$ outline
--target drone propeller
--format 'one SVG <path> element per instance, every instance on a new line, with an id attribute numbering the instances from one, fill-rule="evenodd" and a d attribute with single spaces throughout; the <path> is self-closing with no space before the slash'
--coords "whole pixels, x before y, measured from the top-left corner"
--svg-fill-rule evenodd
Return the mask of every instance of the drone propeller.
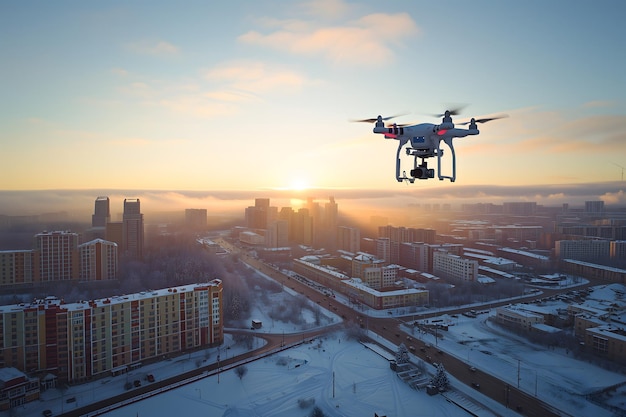
<path id="1" fill-rule="evenodd" d="M 467 125 L 473 123 L 471 122 L 478 123 L 485 123 L 490 121 L 508 117 L 508 115 L 504 114 L 503 115 L 495 116 L 494 117 L 477 119 L 473 118 L 469 121 L 468 122 L 458 123 L 460 125 Z"/>
<path id="2" fill-rule="evenodd" d="M 384 117 L 378 116 L 377 118 L 373 118 L 357 120 L 350 120 L 353 122 L 357 122 L 374 123 L 378 121 L 378 118 L 381 118 L 382 121 L 386 121 L 403 115 L 405 114 L 399 114 L 394 116 Z"/>
<path id="3" fill-rule="evenodd" d="M 467 106 L 464 105 L 462 106 L 458 106 L 458 107 L 446 110 L 447 111 L 441 114 L 432 115 L 435 117 L 443 117 L 447 115 L 451 116 L 455 116 L 459 115 L 462 110 Z"/>

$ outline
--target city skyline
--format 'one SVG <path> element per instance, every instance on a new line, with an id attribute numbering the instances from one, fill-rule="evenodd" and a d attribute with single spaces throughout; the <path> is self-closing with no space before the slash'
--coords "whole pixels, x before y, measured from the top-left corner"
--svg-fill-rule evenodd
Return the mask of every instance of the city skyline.
<path id="1" fill-rule="evenodd" d="M 542 187 L 552 190 L 545 195 L 567 197 L 567 188 L 603 183 L 609 200 L 625 203 L 623 173 L 626 162 L 626 115 L 623 42 L 626 32 L 620 20 L 626 6 L 619 1 L 554 3 L 438 2 L 355 2 L 330 0 L 315 2 L 231 2 L 217 5 L 192 2 L 183 7 L 164 2 L 144 6 L 119 2 L 100 4 L 2 4 L 0 12 L 5 42 L 0 45 L 3 56 L 0 141 L 4 155 L 0 190 L 126 189 L 131 190 L 186 190 L 249 191 L 258 196 L 269 190 L 385 190 L 400 200 L 418 198 L 419 193 L 462 200 L 470 189 L 512 188 L 508 194 L 520 196 L 518 187 Z M 394 177 L 396 143 L 372 134 L 371 125 L 348 122 L 353 119 L 405 113 L 397 122 L 439 122 L 433 115 L 458 104 L 467 105 L 455 120 L 505 113 L 511 117 L 481 126 L 481 135 L 457 140 L 457 181 L 453 184 L 428 179 L 409 186 L 397 183 Z"/>
<path id="2" fill-rule="evenodd" d="M 526 186 L 455 186 L 456 193 L 435 188 L 408 190 L 362 190 L 310 189 L 297 191 L 285 190 L 209 190 L 201 191 L 179 190 L 127 190 L 123 189 L 41 190 L 0 190 L 0 216 L 15 216 L 65 213 L 73 220 L 92 222 L 94 199 L 105 194 L 111 201 L 111 221 L 122 221 L 124 198 L 138 198 L 143 202 L 141 210 L 149 216 L 154 214 L 178 212 L 182 218 L 185 209 L 205 209 L 210 216 L 244 216 L 244 210 L 257 198 L 270 198 L 273 206 L 303 208 L 308 198 L 312 198 L 316 201 L 325 201 L 331 196 L 337 200 L 343 213 L 360 213 L 366 215 L 385 215 L 389 213 L 427 206 L 445 205 L 457 211 L 465 204 L 475 204 L 480 203 L 501 205 L 506 202 L 535 202 L 540 205 L 554 207 L 566 204 L 573 208 L 583 208 L 588 201 L 603 201 L 608 209 L 622 209 L 626 206 L 625 182 L 609 182 L 605 183 Z"/>

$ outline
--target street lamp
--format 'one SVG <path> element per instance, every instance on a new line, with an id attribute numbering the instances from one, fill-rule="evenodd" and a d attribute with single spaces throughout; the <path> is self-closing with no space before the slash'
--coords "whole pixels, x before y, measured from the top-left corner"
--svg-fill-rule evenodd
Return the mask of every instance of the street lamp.
<path id="1" fill-rule="evenodd" d="M 219 385 L 220 381 L 220 347 L 218 346 L 217 364 L 217 374 L 218 378 L 217 380 Z"/>

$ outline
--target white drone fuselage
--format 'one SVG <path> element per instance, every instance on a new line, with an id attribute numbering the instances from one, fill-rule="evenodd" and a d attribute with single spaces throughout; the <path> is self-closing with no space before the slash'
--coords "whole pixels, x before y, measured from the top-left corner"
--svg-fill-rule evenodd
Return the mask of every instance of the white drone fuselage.
<path id="1" fill-rule="evenodd" d="M 448 179 L 454 183 L 456 176 L 456 165 L 455 154 L 452 139 L 480 134 L 474 123 L 469 129 L 456 128 L 450 120 L 440 124 L 424 123 L 408 126 L 386 125 L 380 119 L 372 131 L 377 134 L 383 134 L 386 139 L 394 139 L 399 141 L 396 166 L 396 179 L 400 182 L 404 181 L 413 182 L 416 178 L 421 179 L 434 178 L 434 170 L 428 170 L 425 159 L 436 156 L 438 165 L 437 173 L 439 180 Z M 442 141 L 449 147 L 452 154 L 452 175 L 443 175 L 441 171 L 441 159 L 443 155 L 443 150 L 440 146 Z M 414 168 L 411 172 L 411 177 L 407 177 L 405 172 L 400 173 L 400 151 L 406 145 L 406 155 L 414 156 Z M 417 161 L 418 156 L 423 162 L 418 166 Z"/>

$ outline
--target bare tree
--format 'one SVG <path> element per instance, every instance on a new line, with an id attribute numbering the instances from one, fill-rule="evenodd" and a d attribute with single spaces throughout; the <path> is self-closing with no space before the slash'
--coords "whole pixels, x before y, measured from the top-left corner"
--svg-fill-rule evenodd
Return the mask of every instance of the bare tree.
<path id="1" fill-rule="evenodd" d="M 245 365 L 241 365 L 237 367 L 236 366 L 235 371 L 236 375 L 238 376 L 240 380 L 247 374 L 248 370 L 248 369 Z"/>

